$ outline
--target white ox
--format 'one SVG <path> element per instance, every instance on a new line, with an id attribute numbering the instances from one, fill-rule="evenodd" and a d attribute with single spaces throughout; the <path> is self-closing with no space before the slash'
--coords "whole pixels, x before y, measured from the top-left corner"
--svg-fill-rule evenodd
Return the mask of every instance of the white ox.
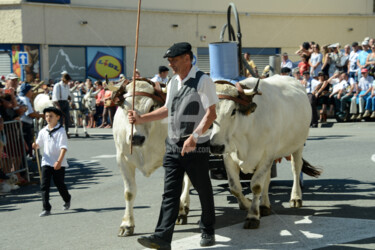
<path id="1" fill-rule="evenodd" d="M 164 143 L 167 136 L 167 121 L 158 121 L 134 126 L 133 146 L 133 151 L 130 155 L 131 129 L 131 125 L 128 120 L 128 111 L 131 107 L 133 97 L 128 96 L 125 100 L 123 105 L 118 107 L 114 118 L 113 129 L 113 134 L 117 152 L 116 157 L 117 163 L 123 178 L 124 185 L 125 207 L 125 213 L 123 217 L 118 236 L 128 236 L 133 235 L 135 226 L 133 208 L 137 190 L 135 179 L 135 170 L 138 169 L 144 176 L 148 177 L 158 168 L 162 166 L 162 162 L 165 151 Z M 188 218 L 186 218 L 189 208 L 189 192 L 190 182 L 185 174 L 183 193 L 182 191 L 179 217 L 176 224 L 186 224 Z M 147 96 L 136 96 L 134 110 L 140 114 L 144 114 L 160 107 L 162 104 Z M 143 81 L 137 81 L 136 88 L 136 92 L 145 92 L 152 95 L 156 92 L 150 83 Z M 127 95 L 132 93 L 133 84 L 131 83 L 126 86 Z M 112 90 L 111 84 L 109 87 Z"/>
<path id="2" fill-rule="evenodd" d="M 217 84 L 216 89 L 221 100 L 217 106 L 217 118 L 214 123 L 211 141 L 211 152 L 223 155 L 231 192 L 238 200 L 240 207 L 249 211 L 243 228 L 258 228 L 260 223 L 260 215 L 266 215 L 270 213 L 270 203 L 268 195 L 268 190 L 270 179 L 270 172 L 273 160 L 292 155 L 291 160 L 294 181 L 292 190 L 290 203 L 292 207 L 302 207 L 302 194 L 299 182 L 301 168 L 308 174 L 315 176 L 320 175 L 319 171 L 303 160 L 302 155 L 304 144 L 308 136 L 311 117 L 311 107 L 304 88 L 299 82 L 290 77 L 277 75 L 260 81 L 259 85 L 263 95 L 255 95 L 254 88 L 258 79 L 254 78 L 249 78 L 240 82 L 241 86 L 247 87 L 246 94 L 254 97 L 252 101 L 258 105 L 253 113 L 249 114 L 249 107 L 242 106 L 231 97 L 238 97 L 239 93 L 235 87 L 227 84 Z M 251 182 L 251 188 L 253 195 L 253 200 L 246 199 L 242 192 L 239 176 L 240 170 L 245 173 L 254 173 Z"/>

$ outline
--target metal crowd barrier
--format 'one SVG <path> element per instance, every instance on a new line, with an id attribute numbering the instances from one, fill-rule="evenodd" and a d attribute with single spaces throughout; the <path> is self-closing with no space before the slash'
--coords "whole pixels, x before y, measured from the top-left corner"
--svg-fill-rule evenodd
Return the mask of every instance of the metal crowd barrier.
<path id="1" fill-rule="evenodd" d="M 25 144 L 23 136 L 22 127 L 22 123 L 19 121 L 8 121 L 4 123 L 4 130 L 0 133 L 0 137 L 5 145 L 4 144 L 2 156 L 0 154 L 0 167 L 5 174 L 17 173 L 25 171 L 27 176 L 28 181 L 30 181 L 27 161 L 25 148 Z"/>

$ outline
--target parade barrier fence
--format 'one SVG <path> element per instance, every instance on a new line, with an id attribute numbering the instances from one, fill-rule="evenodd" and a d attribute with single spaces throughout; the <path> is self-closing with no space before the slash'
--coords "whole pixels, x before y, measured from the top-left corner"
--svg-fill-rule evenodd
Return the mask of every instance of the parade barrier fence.
<path id="1" fill-rule="evenodd" d="M 4 144 L 3 148 L 3 152 L 0 156 L 0 167 L 4 173 L 8 175 L 13 173 L 17 173 L 21 172 L 26 171 L 27 179 L 30 181 L 27 161 L 25 148 L 25 144 L 22 129 L 22 122 L 18 121 L 8 121 L 4 123 L 4 130 L 0 133 L 0 137 Z"/>

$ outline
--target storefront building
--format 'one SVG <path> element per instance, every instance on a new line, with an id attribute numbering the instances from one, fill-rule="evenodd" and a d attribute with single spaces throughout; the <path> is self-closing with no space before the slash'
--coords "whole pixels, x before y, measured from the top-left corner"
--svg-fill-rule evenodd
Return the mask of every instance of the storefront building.
<path id="1" fill-rule="evenodd" d="M 134 57 L 135 35 L 138 1 L 108 0 L 1 0 L 0 8 L 0 76 L 13 71 L 27 81 L 37 78 L 47 81 L 59 79 L 61 71 L 67 70 L 75 80 L 83 80 L 88 77 L 95 79 L 103 79 L 106 73 L 110 79 L 116 79 L 122 72 L 128 77 L 132 77 Z M 374 0 L 318 0 L 310 1 L 288 0 L 233 0 L 239 12 L 241 27 L 243 52 L 249 51 L 260 72 L 267 63 L 267 57 L 287 51 L 294 62 L 300 59 L 293 54 L 304 41 L 315 41 L 321 45 L 339 42 L 343 46 L 375 34 Z M 222 0 L 191 0 L 187 1 L 177 0 L 159 0 L 157 1 L 142 1 L 138 57 L 137 67 L 143 77 L 151 77 L 156 74 L 159 65 L 168 65 L 162 54 L 175 42 L 187 41 L 192 44 L 198 66 L 205 71 L 209 71 L 208 56 L 208 43 L 219 41 L 221 28 L 226 22 L 226 13 L 229 2 Z M 19 52 L 28 52 L 27 64 L 21 66 Z"/>

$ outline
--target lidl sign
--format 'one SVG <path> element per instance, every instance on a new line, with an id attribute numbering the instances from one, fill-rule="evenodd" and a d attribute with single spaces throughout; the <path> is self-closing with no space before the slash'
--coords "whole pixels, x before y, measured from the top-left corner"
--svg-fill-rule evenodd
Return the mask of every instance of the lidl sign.
<path id="1" fill-rule="evenodd" d="M 104 79 L 106 74 L 108 74 L 107 75 L 109 79 L 118 78 L 119 76 L 122 72 L 122 65 L 123 65 L 121 60 L 111 55 L 106 54 L 102 52 L 97 52 L 96 56 L 94 58 L 90 64 L 88 70 L 88 75 L 94 78 L 99 79 Z"/>

